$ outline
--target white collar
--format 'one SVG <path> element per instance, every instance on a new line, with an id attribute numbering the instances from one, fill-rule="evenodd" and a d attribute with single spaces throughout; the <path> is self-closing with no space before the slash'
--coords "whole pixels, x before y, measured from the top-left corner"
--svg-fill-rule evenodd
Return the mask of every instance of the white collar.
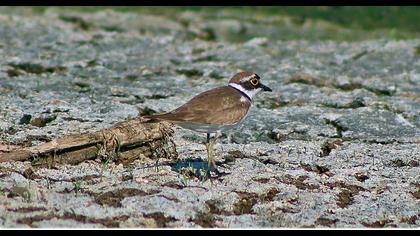
<path id="1" fill-rule="evenodd" d="M 253 98 L 260 92 L 261 92 L 261 88 L 256 89 L 252 90 L 249 90 L 249 91 L 245 89 L 240 85 L 235 83 L 229 83 L 229 86 L 234 88 L 235 89 L 239 91 L 244 95 L 252 102 Z"/>

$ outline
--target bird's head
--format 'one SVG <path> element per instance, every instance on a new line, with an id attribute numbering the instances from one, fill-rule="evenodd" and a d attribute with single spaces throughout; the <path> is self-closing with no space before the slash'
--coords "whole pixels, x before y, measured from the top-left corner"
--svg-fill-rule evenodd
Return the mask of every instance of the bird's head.
<path id="1" fill-rule="evenodd" d="M 229 82 L 229 86 L 233 87 L 241 92 L 246 94 L 251 101 L 259 92 L 266 91 L 271 92 L 272 90 L 267 86 L 261 83 L 260 78 L 257 74 L 252 72 L 246 71 L 242 72 L 240 72 L 236 74 L 231 78 Z"/>

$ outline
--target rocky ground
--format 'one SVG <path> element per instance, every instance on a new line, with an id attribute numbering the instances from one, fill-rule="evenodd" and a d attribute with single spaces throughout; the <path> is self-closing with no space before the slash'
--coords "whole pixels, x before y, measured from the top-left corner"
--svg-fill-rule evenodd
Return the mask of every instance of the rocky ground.
<path id="1" fill-rule="evenodd" d="M 38 14 L 22 9 L 0 8 L 0 152 L 9 145 L 28 146 L 40 144 L 65 135 L 97 131 L 125 119 L 175 108 L 198 93 L 214 87 L 225 85 L 231 76 L 241 70 L 254 70 L 273 91 L 259 96 L 245 122 L 236 130 L 224 135 L 216 147 L 220 175 L 209 179 L 203 178 L 202 168 L 207 162 L 203 135 L 176 127 L 174 139 L 179 156 L 171 162 L 139 161 L 126 166 L 94 160 L 75 165 L 60 165 L 53 168 L 33 167 L 30 162 L 0 162 L 0 228 L 32 227 L 306 227 L 394 227 L 415 228 L 420 226 L 420 76 L 419 39 L 394 41 L 387 39 L 354 42 L 302 40 L 274 40 L 271 34 L 285 34 L 288 30 L 278 31 L 268 22 L 257 19 L 247 21 L 223 17 L 205 20 L 192 13 L 181 14 L 175 21 L 164 17 L 107 11 L 92 13 L 83 13 L 51 10 Z M 257 32 L 260 36 L 241 43 L 229 42 L 228 37 L 250 31 Z"/>

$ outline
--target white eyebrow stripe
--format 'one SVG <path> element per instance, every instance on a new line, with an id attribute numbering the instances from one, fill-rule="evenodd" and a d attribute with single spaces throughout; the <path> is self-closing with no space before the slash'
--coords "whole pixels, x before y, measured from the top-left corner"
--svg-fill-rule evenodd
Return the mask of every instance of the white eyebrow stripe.
<path id="1" fill-rule="evenodd" d="M 244 82 L 249 80 L 255 76 L 253 75 L 251 76 L 245 77 L 240 80 L 240 82 Z"/>

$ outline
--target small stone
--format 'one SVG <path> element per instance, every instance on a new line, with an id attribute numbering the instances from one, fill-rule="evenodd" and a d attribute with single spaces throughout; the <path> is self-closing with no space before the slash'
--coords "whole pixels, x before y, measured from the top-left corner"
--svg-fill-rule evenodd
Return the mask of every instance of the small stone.
<path id="1" fill-rule="evenodd" d="M 145 183 L 143 184 L 149 183 L 149 180 L 147 179 L 141 178 L 143 177 L 139 177 L 134 180 L 138 183 Z"/>
<path id="2" fill-rule="evenodd" d="M 28 114 L 24 114 L 20 120 L 19 121 L 20 126 L 22 124 L 29 124 L 32 118 L 32 115 Z"/>

